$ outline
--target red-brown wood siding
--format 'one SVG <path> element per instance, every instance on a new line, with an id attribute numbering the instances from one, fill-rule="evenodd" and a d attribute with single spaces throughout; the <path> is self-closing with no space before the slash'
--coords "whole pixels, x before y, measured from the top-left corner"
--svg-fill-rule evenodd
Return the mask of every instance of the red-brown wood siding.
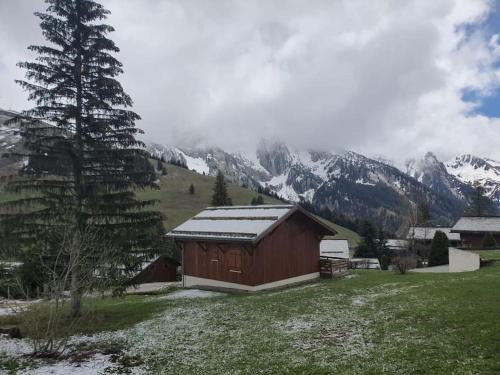
<path id="1" fill-rule="evenodd" d="M 481 232 L 479 233 L 460 233 L 460 235 L 462 242 L 463 247 L 473 249 L 481 249 L 483 245 L 483 241 L 486 234 L 487 233 Z M 499 244 L 500 247 L 500 234 L 493 234 L 493 236 L 498 246 Z"/>
<path id="2" fill-rule="evenodd" d="M 207 242 L 199 243 L 191 241 L 184 242 L 184 274 L 204 278 L 253 286 L 307 274 L 319 272 L 319 243 L 325 229 L 300 212 L 296 212 L 261 240 L 255 248 L 248 244 Z"/>
<path id="3" fill-rule="evenodd" d="M 137 281 L 141 283 L 163 282 L 167 282 L 176 281 L 177 273 L 177 269 L 178 263 L 166 257 L 159 257 L 141 272 L 137 277 Z"/>

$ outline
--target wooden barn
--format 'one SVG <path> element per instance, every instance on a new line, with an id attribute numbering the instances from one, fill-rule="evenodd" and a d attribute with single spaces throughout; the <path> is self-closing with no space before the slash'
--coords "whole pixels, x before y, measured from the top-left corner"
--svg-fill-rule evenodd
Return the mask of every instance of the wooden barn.
<path id="1" fill-rule="evenodd" d="M 167 234 L 182 245 L 183 287 L 204 287 L 256 291 L 304 281 L 319 277 L 320 241 L 326 235 L 334 235 L 335 231 L 299 206 L 291 205 L 263 205 L 251 206 L 209 207 Z"/>
<path id="2" fill-rule="evenodd" d="M 153 261 L 147 263 L 143 265 L 143 270 L 134 277 L 134 281 L 140 284 L 144 283 L 165 282 L 173 282 L 177 280 L 177 269 L 180 263 L 174 259 L 166 256 L 161 256 Z"/>
<path id="3" fill-rule="evenodd" d="M 500 246 L 500 217 L 482 217 L 466 216 L 460 218 L 451 230 L 452 233 L 460 236 L 464 248 L 479 249 L 483 248 L 484 243 L 487 236 L 491 235 L 496 243 L 493 247 Z"/>

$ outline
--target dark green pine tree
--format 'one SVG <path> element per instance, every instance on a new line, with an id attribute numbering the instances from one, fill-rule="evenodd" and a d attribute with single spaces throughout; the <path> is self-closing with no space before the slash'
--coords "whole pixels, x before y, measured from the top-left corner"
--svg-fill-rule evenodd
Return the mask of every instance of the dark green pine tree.
<path id="1" fill-rule="evenodd" d="M 464 213 L 469 216 L 492 216 L 496 214 L 496 211 L 494 207 L 493 203 L 485 194 L 485 189 L 479 185 L 475 185 L 474 188 L 474 192 L 472 196 L 471 201 Z"/>
<path id="2" fill-rule="evenodd" d="M 482 242 L 482 247 L 485 248 L 496 248 L 497 246 L 496 240 L 491 232 L 487 232 L 484 236 Z"/>
<path id="3" fill-rule="evenodd" d="M 100 235 L 103 243 L 113 244 L 114 250 L 109 259 L 101 262 L 107 266 L 99 271 L 116 286 L 122 285 L 132 271 L 136 270 L 142 260 L 160 247 L 163 231 L 161 214 L 147 209 L 154 201 L 142 201 L 136 198 L 133 190 L 154 187 L 155 173 L 150 167 L 142 143 L 135 138 L 141 131 L 134 125 L 139 116 L 129 109 L 133 102 L 116 78 L 122 73 L 122 64 L 113 56 L 120 50 L 108 36 L 114 28 L 102 23 L 110 12 L 93 0 L 46 0 L 48 7 L 46 13 L 37 13 L 43 34 L 49 43 L 45 46 L 30 46 L 29 50 L 39 55 L 34 62 L 23 62 L 18 65 L 26 70 L 26 81 L 17 82 L 29 93 L 29 99 L 37 104 L 21 116 L 24 125 L 22 131 L 28 164 L 22 171 L 22 177 L 10 183 L 9 190 L 22 194 L 22 199 L 0 206 L 1 243 L 7 251 L 14 250 L 28 258 L 43 249 L 48 254 L 57 248 L 54 234 L 62 227 L 70 227 L 76 241 L 83 241 L 84 233 L 89 233 L 89 228 Z M 88 262 L 80 262 L 71 271 L 71 287 L 73 315 L 79 315 L 81 306 L 81 297 L 84 290 L 80 280 L 96 274 L 94 269 L 86 269 Z M 69 254 L 74 257 L 82 254 Z"/>
<path id="4" fill-rule="evenodd" d="M 250 203 L 252 205 L 262 205 L 264 204 L 264 200 L 262 196 L 262 195 L 259 194 L 257 197 L 253 197 Z"/>
<path id="5" fill-rule="evenodd" d="M 195 193 L 195 189 L 194 184 L 190 184 L 189 189 L 189 193 L 190 195 L 194 195 Z"/>
<path id="6" fill-rule="evenodd" d="M 359 245 L 355 253 L 355 257 L 368 258 L 373 258 L 378 257 L 378 253 L 376 237 L 375 230 L 373 226 L 369 221 L 365 221 L 362 226 L 361 230 L 361 234 L 362 240 Z"/>
<path id="7" fill-rule="evenodd" d="M 429 256 L 428 266 L 433 266 L 444 265 L 449 263 L 448 252 L 448 245 L 449 247 L 448 239 L 445 233 L 441 231 L 436 231 L 436 232 L 432 241 L 431 248 Z"/>
<path id="8" fill-rule="evenodd" d="M 390 264 L 391 258 L 390 254 L 390 250 L 387 244 L 387 240 L 384 231 L 380 227 L 378 234 L 376 241 L 375 241 L 377 257 L 379 261 L 382 270 L 387 270 Z"/>
<path id="9" fill-rule="evenodd" d="M 219 170 L 217 175 L 212 198 L 212 206 L 228 206 L 232 205 L 232 201 L 228 194 L 225 179 L 223 173 Z"/>

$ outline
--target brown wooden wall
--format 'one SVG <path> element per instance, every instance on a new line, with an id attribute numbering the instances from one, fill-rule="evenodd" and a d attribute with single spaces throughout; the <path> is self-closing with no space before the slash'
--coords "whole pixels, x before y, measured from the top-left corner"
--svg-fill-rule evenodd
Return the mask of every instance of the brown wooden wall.
<path id="1" fill-rule="evenodd" d="M 319 245 L 323 230 L 319 225 L 300 212 L 296 212 L 279 226 L 270 234 L 261 240 L 256 247 L 235 243 L 222 243 L 206 242 L 200 243 L 189 241 L 184 243 L 184 274 L 204 278 L 253 286 L 312 273 L 319 272 Z"/>
<path id="2" fill-rule="evenodd" d="M 176 281 L 177 277 L 177 271 L 178 263 L 173 260 L 166 257 L 159 257 L 147 267 L 136 277 L 137 281 L 136 282 L 142 283 L 163 282 L 167 282 Z"/>
<path id="3" fill-rule="evenodd" d="M 462 246 L 465 248 L 476 249 L 481 249 L 482 247 L 484 238 L 486 233 L 460 233 L 461 238 L 462 242 Z M 498 246 L 500 246 L 500 234 L 493 234 L 493 236 Z"/>

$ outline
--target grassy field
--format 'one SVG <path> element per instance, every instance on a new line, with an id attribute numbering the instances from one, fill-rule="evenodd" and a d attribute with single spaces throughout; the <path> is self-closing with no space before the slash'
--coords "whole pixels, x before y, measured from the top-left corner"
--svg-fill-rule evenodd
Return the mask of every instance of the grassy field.
<path id="1" fill-rule="evenodd" d="M 481 257 L 482 258 L 500 261 L 500 249 L 496 249 L 494 250 L 482 250 L 476 251 Z"/>
<path id="2" fill-rule="evenodd" d="M 355 271 L 353 276 L 340 280 L 324 280 L 289 289 L 251 294 L 238 294 L 192 299 L 167 299 L 163 296 L 145 297 L 130 296 L 119 299 L 105 299 L 95 305 L 96 312 L 113 312 L 112 320 L 123 323 L 107 327 L 103 325 L 98 329 L 108 329 L 85 340 L 96 345 L 109 345 L 116 342 L 127 348 L 127 354 L 144 359 L 144 372 L 156 374 L 225 374 L 229 373 L 252 374 L 333 374 L 500 374 L 500 264 L 476 272 L 455 274 L 413 274 L 401 275 L 380 271 Z M 143 305 L 145 314 L 142 322 L 128 328 L 114 331 L 138 320 L 133 311 L 140 311 Z M 497 258 L 497 252 L 482 252 L 482 257 Z M 120 320 L 120 314 L 133 317 Z"/>
<path id="3" fill-rule="evenodd" d="M 67 332 L 71 335 L 89 335 L 97 332 L 106 331 L 112 331 L 128 327 L 151 317 L 155 314 L 161 312 L 165 307 L 161 300 L 144 295 L 128 295 L 123 298 L 104 297 L 102 298 L 85 298 L 83 301 L 84 311 L 80 320 L 75 323 L 69 318 L 70 314 L 70 307 L 68 302 L 64 308 L 62 314 L 68 320 L 60 326 L 59 336 Z M 24 336 L 31 337 L 34 335 L 32 328 L 27 321 L 26 315 L 36 310 L 37 319 L 41 321 L 46 321 L 49 319 L 47 302 L 40 302 L 30 310 L 24 311 L 15 315 L 0 316 L 0 326 L 18 326 L 22 331 Z M 10 305 L 6 302 L 6 306 Z"/>

